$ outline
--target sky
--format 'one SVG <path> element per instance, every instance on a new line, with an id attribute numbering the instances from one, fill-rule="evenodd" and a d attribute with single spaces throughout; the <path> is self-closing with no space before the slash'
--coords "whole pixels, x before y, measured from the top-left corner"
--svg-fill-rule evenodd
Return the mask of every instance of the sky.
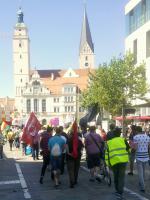
<path id="1" fill-rule="evenodd" d="M 75 69 L 79 68 L 79 48 L 80 40 L 84 9 L 84 4 L 85 0 L 0 0 L 0 97 L 14 97 L 13 92 L 13 63 L 12 40 L 14 27 L 17 21 L 17 12 L 20 6 L 21 6 L 24 13 L 24 22 L 28 28 L 30 41 L 30 49 L 31 69 L 66 69 L 70 68 Z M 126 4 L 129 0 L 86 0 L 86 7 L 91 33 L 95 51 L 95 65 L 96 67 L 105 62 L 109 62 L 112 57 L 117 57 L 121 54 L 124 54 L 125 23 L 124 8 Z"/>

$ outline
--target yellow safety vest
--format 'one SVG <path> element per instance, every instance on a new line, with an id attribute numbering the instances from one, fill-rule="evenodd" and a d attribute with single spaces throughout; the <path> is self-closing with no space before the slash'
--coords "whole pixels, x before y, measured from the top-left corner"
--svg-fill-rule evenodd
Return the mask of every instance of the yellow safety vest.
<path id="1" fill-rule="evenodd" d="M 105 160 L 106 164 L 112 166 L 119 163 L 127 163 L 129 160 L 128 153 L 126 149 L 126 147 L 125 140 L 123 138 L 119 137 L 116 137 L 108 141 L 107 142 L 107 148 L 105 152 Z"/>

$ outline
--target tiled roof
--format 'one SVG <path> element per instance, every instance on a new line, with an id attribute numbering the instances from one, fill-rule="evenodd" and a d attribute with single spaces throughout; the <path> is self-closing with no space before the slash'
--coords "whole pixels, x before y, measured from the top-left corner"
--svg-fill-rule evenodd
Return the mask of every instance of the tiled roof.
<path id="1" fill-rule="evenodd" d="M 79 76 L 77 77 L 64 77 L 64 74 L 69 70 L 37 70 L 39 74 L 41 79 L 46 86 L 51 92 L 54 95 L 61 95 L 62 90 L 62 86 L 66 84 L 74 84 L 82 91 L 86 89 L 87 87 L 88 82 L 88 78 L 89 72 L 94 72 L 94 70 L 88 69 L 73 69 L 73 71 Z"/>

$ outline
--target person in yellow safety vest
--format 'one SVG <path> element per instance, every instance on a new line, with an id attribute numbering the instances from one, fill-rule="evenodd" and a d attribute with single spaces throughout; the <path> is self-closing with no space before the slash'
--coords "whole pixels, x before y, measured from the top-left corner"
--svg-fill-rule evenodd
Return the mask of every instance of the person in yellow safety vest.
<path id="1" fill-rule="evenodd" d="M 129 160 L 128 155 L 129 146 L 127 141 L 123 138 L 120 137 L 121 131 L 121 129 L 117 127 L 113 130 L 114 137 L 108 141 L 107 142 L 107 148 L 105 152 L 105 161 L 108 166 L 110 166 L 113 172 L 114 176 L 114 183 L 116 192 L 115 193 L 116 199 L 123 199 L 123 191 L 125 179 L 125 175 L 126 165 L 127 164 Z"/>

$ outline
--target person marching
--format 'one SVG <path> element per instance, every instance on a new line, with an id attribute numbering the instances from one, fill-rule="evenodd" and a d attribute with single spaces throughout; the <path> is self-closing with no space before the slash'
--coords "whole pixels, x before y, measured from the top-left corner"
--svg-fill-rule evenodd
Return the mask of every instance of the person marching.
<path id="1" fill-rule="evenodd" d="M 43 157 L 43 163 L 41 171 L 40 182 L 39 180 L 40 184 L 43 184 L 43 180 L 45 173 L 46 169 L 50 162 L 50 153 L 48 147 L 48 142 L 51 137 L 52 137 L 53 129 L 53 128 L 48 126 L 47 129 L 47 131 L 45 127 L 43 127 L 43 132 L 41 133 L 40 144 L 41 153 Z"/>
<path id="2" fill-rule="evenodd" d="M 116 199 L 123 199 L 123 194 L 125 178 L 125 174 L 126 166 L 129 160 L 128 149 L 129 151 L 129 146 L 126 140 L 125 139 L 120 137 L 121 133 L 121 129 L 120 129 L 116 127 L 113 131 L 114 137 L 111 138 L 113 139 L 108 140 L 106 144 L 107 148 L 105 152 L 105 160 L 107 165 L 110 166 L 113 172 L 114 176 L 114 183 L 116 192 L 115 193 Z"/>
<path id="3" fill-rule="evenodd" d="M 61 167 L 61 175 L 64 174 L 65 163 L 66 157 L 66 149 L 64 149 L 64 151 L 62 153 Z M 63 127 L 64 126 L 59 126 L 60 132 L 61 137 L 65 140 L 66 145 L 68 141 L 68 136 L 66 132 L 64 132 Z"/>
<path id="4" fill-rule="evenodd" d="M 137 135 L 133 137 L 133 141 L 136 145 L 135 152 L 136 152 L 135 156 L 136 154 L 136 161 L 138 173 L 139 178 L 139 182 L 140 190 L 141 192 L 145 192 L 145 185 L 144 181 L 145 175 L 145 168 L 149 160 L 149 155 L 148 150 L 150 143 L 150 137 L 143 132 L 145 131 L 142 131 L 142 127 L 138 126 L 137 127 Z"/>
<path id="5" fill-rule="evenodd" d="M 50 159 L 53 175 L 54 173 L 55 188 L 59 188 L 58 187 L 60 183 L 60 179 L 61 165 L 62 153 L 66 145 L 65 140 L 61 137 L 60 130 L 57 126 L 56 128 L 56 134 L 52 137 L 50 138 L 48 142 L 48 146 L 50 153 Z"/>
<path id="6" fill-rule="evenodd" d="M 97 176 L 100 165 L 100 159 L 102 151 L 101 152 L 103 145 L 103 141 L 99 134 L 96 133 L 96 128 L 95 126 L 91 126 L 89 129 L 89 134 L 86 136 L 85 141 L 85 146 L 87 157 L 87 163 L 88 167 L 90 170 L 90 177 L 89 181 L 94 182 L 95 180 L 100 181 L 99 177 Z"/>
<path id="7" fill-rule="evenodd" d="M 14 134 L 12 130 L 13 129 L 10 129 L 7 135 L 7 139 L 9 143 L 10 149 L 11 152 L 12 150 L 12 148 L 14 140 Z"/>
<path id="8" fill-rule="evenodd" d="M 82 142 L 82 135 L 78 133 L 78 128 L 76 122 L 74 122 L 73 126 L 69 133 L 69 136 L 67 146 L 67 154 L 66 158 L 67 162 L 67 166 L 69 177 L 70 188 L 74 188 L 74 185 L 77 184 L 78 180 L 78 176 L 80 165 L 81 158 L 82 152 L 82 150 L 84 146 Z"/>

